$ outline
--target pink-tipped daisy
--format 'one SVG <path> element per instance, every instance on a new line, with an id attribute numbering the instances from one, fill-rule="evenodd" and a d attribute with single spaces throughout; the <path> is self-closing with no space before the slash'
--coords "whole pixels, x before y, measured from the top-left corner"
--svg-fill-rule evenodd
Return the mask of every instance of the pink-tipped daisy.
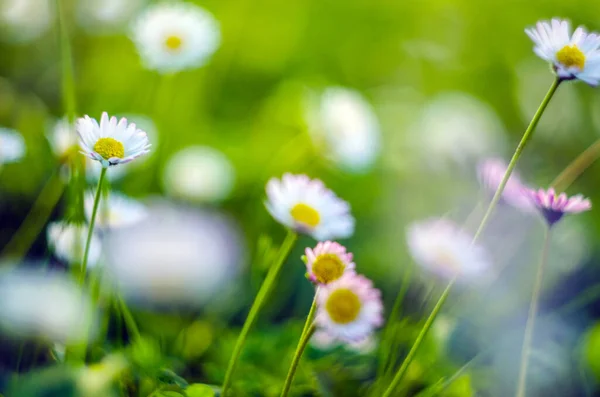
<path id="1" fill-rule="evenodd" d="M 534 51 L 538 56 L 551 64 L 556 75 L 561 79 L 566 80 L 578 79 L 596 87 L 600 81 L 600 36 L 596 33 L 589 33 L 581 26 L 576 28 L 572 35 L 570 31 L 570 25 L 568 21 L 554 18 L 550 21 L 541 21 L 537 23 L 535 28 L 529 28 L 525 31 L 535 44 Z"/>
<path id="2" fill-rule="evenodd" d="M 550 187 L 547 191 L 540 189 L 537 191 L 531 189 L 528 192 L 534 204 L 540 211 L 550 226 L 551 226 L 557 222 L 566 214 L 574 214 L 590 210 L 591 208 L 591 201 L 580 194 L 569 198 L 565 193 L 556 194 L 555 190 Z"/>
<path id="3" fill-rule="evenodd" d="M 293 175 L 286 172 L 281 180 L 273 178 L 268 182 L 266 187 L 267 197 L 266 208 L 273 217 L 282 224 L 299 232 L 308 234 L 317 240 L 322 241 L 329 239 L 344 238 L 350 237 L 354 231 L 355 220 L 350 213 L 350 207 L 348 203 L 339 198 L 318 179 L 311 179 L 305 175 Z"/>
<path id="4" fill-rule="evenodd" d="M 472 243 L 473 237 L 451 221 L 441 218 L 435 218 L 412 224 L 407 231 L 407 242 L 409 251 L 415 262 L 427 270 L 439 276 L 450 279 L 456 277 L 472 280 L 478 280 L 484 277 L 491 268 L 487 253 L 481 246 Z"/>
<path id="5" fill-rule="evenodd" d="M 305 254 L 302 258 L 306 264 L 307 270 L 307 277 L 313 282 L 319 284 L 327 284 L 338 279 L 348 272 L 353 272 L 356 264 L 352 261 L 353 257 L 352 253 L 347 252 L 345 247 L 335 242 L 327 241 L 325 242 L 319 242 L 314 249 L 306 248 Z"/>
<path id="6" fill-rule="evenodd" d="M 81 149 L 81 153 L 90 158 L 99 161 L 104 168 L 115 165 L 127 163 L 138 157 L 148 153 L 151 146 L 145 132 L 137 128 L 134 123 L 128 123 L 124 117 L 119 120 L 114 116 L 110 118 L 106 112 L 103 112 L 100 123 L 86 115 L 85 117 L 77 120 L 76 128 L 79 136 L 79 144 Z"/>
<path id="7" fill-rule="evenodd" d="M 374 288 L 370 280 L 361 275 L 348 273 L 336 280 L 320 288 L 317 294 L 317 312 L 314 323 L 321 329 L 336 339 L 347 342 L 355 342 L 363 340 L 372 334 L 375 329 L 383 324 L 383 306 L 379 289 Z"/>
<path id="8" fill-rule="evenodd" d="M 507 169 L 507 165 L 502 159 L 496 158 L 490 158 L 481 162 L 477 168 L 479 179 L 481 184 L 488 193 L 493 196 L 498 188 L 502 180 Z M 531 212 L 534 207 L 525 189 L 528 188 L 521 181 L 518 173 L 513 172 L 507 182 L 501 196 L 502 201 L 522 211 Z"/>

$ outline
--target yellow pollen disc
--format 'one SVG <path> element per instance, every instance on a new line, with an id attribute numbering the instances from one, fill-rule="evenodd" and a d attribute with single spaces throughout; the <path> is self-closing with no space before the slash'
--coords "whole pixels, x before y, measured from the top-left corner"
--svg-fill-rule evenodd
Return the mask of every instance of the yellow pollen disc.
<path id="1" fill-rule="evenodd" d="M 107 160 L 111 158 L 124 158 L 124 145 L 119 141 L 109 137 L 105 137 L 100 139 L 94 144 L 93 150 Z"/>
<path id="2" fill-rule="evenodd" d="M 176 51 L 180 49 L 182 45 L 183 41 L 182 40 L 179 36 L 173 35 L 171 35 L 167 37 L 165 41 L 165 45 L 168 49 L 172 51 Z"/>
<path id="3" fill-rule="evenodd" d="M 339 278 L 343 275 L 345 269 L 345 265 L 336 254 L 323 254 L 316 258 L 312 266 L 312 272 L 316 278 L 316 280 L 320 283 L 326 284 Z"/>
<path id="4" fill-rule="evenodd" d="M 556 56 L 558 61 L 559 62 L 566 67 L 576 67 L 580 70 L 583 70 L 585 63 L 585 56 L 581 50 L 575 45 L 567 45 L 557 52 Z"/>
<path id="5" fill-rule="evenodd" d="M 335 323 L 346 324 L 355 320 L 360 312 L 362 306 L 359 297 L 352 291 L 348 289 L 337 289 L 331 294 L 327 300 L 325 307 L 330 317 Z"/>
<path id="6" fill-rule="evenodd" d="M 291 209 L 290 213 L 296 222 L 312 227 L 316 227 L 320 221 L 320 216 L 318 212 L 313 208 L 303 203 L 298 203 Z"/>
<path id="7" fill-rule="evenodd" d="M 436 257 L 436 261 L 438 265 L 446 268 L 453 271 L 458 272 L 460 267 L 456 260 L 455 256 L 448 252 L 443 250 L 442 250 L 437 253 Z"/>

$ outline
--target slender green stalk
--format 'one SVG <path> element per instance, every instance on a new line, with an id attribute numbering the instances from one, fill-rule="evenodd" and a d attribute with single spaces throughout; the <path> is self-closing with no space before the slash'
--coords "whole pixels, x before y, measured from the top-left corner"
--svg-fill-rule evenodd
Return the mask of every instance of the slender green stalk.
<path id="1" fill-rule="evenodd" d="M 456 280 L 457 279 L 452 279 L 446 287 L 423 326 L 410 350 L 399 369 L 396 373 L 392 381 L 382 396 L 383 397 L 388 397 L 392 396 L 407 370 L 421 344 L 446 300 Z"/>
<path id="2" fill-rule="evenodd" d="M 317 295 L 319 291 L 319 287 L 317 287 L 315 293 L 310 309 L 301 334 L 301 337 L 307 332 L 312 323 L 316 309 L 316 307 Z"/>
<path id="3" fill-rule="evenodd" d="M 281 246 L 277 259 L 270 268 L 266 277 L 262 284 L 254 301 L 238 338 L 229 362 L 222 387 L 222 396 L 227 397 L 227 392 L 230 386 L 233 373 L 246 340 L 249 332 L 265 302 L 268 295 L 273 287 L 283 265 L 297 238 L 297 234 L 290 230 Z"/>
<path id="4" fill-rule="evenodd" d="M 87 265 L 90 247 L 95 223 L 96 217 L 98 210 L 101 194 L 102 196 L 102 184 L 108 168 L 103 168 L 100 174 L 94 199 L 93 207 L 91 217 L 89 223 L 89 228 L 82 262 L 80 280 L 80 284 L 83 285 L 84 284 L 87 270 Z"/>
<path id="5" fill-rule="evenodd" d="M 70 124 L 75 120 L 76 103 L 75 82 L 74 75 L 73 60 L 66 19 L 64 6 L 62 0 L 56 0 L 56 4 L 58 13 L 58 24 L 60 35 L 60 40 L 62 75 L 63 106 Z"/>
<path id="6" fill-rule="evenodd" d="M 525 132 L 512 157 L 500 184 L 494 195 L 480 224 L 475 234 L 474 240 L 477 240 L 487 224 L 494 210 L 500 199 L 506 185 L 524 149 L 531 138 L 536 127 L 542 115 L 562 80 L 557 77 L 553 82 L 546 95 L 538 108 Z"/>
<path id="7" fill-rule="evenodd" d="M 124 300 L 121 296 L 117 297 L 118 302 L 118 306 L 120 310 L 122 316 L 127 328 L 128 332 L 130 332 L 133 339 L 138 341 L 140 338 L 140 332 L 135 321 Z"/>
<path id="8" fill-rule="evenodd" d="M 42 189 L 42 190 L 26 216 L 22 223 L 2 251 L 1 256 L 10 256 L 13 260 L 18 261 L 24 256 L 35 240 L 44 226 L 63 193 L 65 188 L 65 184 L 61 180 L 57 169 L 50 177 Z"/>
<path id="9" fill-rule="evenodd" d="M 563 191 L 568 187 L 588 168 L 596 161 L 600 158 L 600 139 L 596 141 L 583 152 L 564 169 L 554 180 L 550 185 L 559 191 Z"/>
<path id="10" fill-rule="evenodd" d="M 286 397 L 288 394 L 294 377 L 299 363 L 303 353 L 311 337 L 316 329 L 315 325 L 313 324 L 308 327 L 306 332 L 302 335 L 297 346 L 294 356 L 285 381 L 284 386 L 280 395 L 282 397 Z M 311 317 L 307 317 L 307 325 L 309 322 Z"/>
<path id="11" fill-rule="evenodd" d="M 526 383 L 528 364 L 532 338 L 535 324 L 540 294 L 542 287 L 544 269 L 547 261 L 550 239 L 550 227 L 545 227 L 544 240 L 541 257 L 538 268 L 533 290 L 525 331 L 522 350 L 521 354 L 520 369 L 516 395 L 518 397 L 525 397 L 526 393 Z"/>

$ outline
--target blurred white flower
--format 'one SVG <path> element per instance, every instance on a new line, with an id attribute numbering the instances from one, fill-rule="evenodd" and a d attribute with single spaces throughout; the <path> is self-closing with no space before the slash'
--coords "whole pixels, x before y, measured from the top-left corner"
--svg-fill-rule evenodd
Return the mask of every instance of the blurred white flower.
<path id="1" fill-rule="evenodd" d="M 64 274 L 36 272 L 32 270 L 19 270 L 0 274 L 0 325 L 7 331 L 22 337 L 43 337 L 55 342 L 67 342 L 72 343 L 80 340 L 85 337 L 93 338 L 93 328 L 96 319 L 88 298 L 71 279 Z"/>
<path id="2" fill-rule="evenodd" d="M 50 28 L 54 18 L 54 2 L 50 0 L 0 0 L 0 38 L 7 41 L 17 43 L 25 43 L 30 42 L 38 38 Z"/>
<path id="3" fill-rule="evenodd" d="M 472 163 L 486 157 L 503 154 L 505 146 L 504 129 L 500 120 L 492 108 L 476 98 L 462 92 L 449 92 L 438 95 L 426 104 L 420 116 L 407 132 L 408 145 L 407 152 L 415 151 L 422 162 L 434 168 L 443 169 L 456 164 L 463 167 L 470 167 Z"/>
<path id="4" fill-rule="evenodd" d="M 81 27 L 93 34 L 119 33 L 127 26 L 133 17 L 144 5 L 148 1 L 144 0 L 78 0 L 77 11 L 77 19 Z"/>
<path id="5" fill-rule="evenodd" d="M 214 149 L 202 146 L 192 146 L 177 152 L 168 162 L 164 170 L 163 179 L 163 184 L 166 191 L 170 195 L 196 201 L 207 202 L 218 202 L 228 197 L 234 187 L 235 173 L 234 168 L 226 156 Z"/>
<path id="6" fill-rule="evenodd" d="M 459 277 L 461 281 L 480 281 L 488 277 L 492 269 L 488 254 L 481 246 L 472 243 L 473 237 L 452 222 L 442 218 L 435 218 L 410 225 L 407 231 L 407 242 L 409 251 L 416 263 L 425 269 L 439 276 L 449 279 Z"/>
<path id="7" fill-rule="evenodd" d="M 14 130 L 0 127 L 0 165 L 3 164 L 16 162 L 24 156 L 26 148 L 24 139 L 20 133 Z"/>
<path id="8" fill-rule="evenodd" d="M 211 298 L 217 298 L 222 289 L 230 284 L 240 269 L 243 252 L 242 239 L 238 228 L 229 218 L 217 213 L 198 210 L 179 208 L 169 203 L 155 203 L 149 206 L 149 217 L 129 229 L 116 230 L 109 235 L 105 244 L 107 256 L 107 268 L 127 300 L 138 303 L 203 305 Z"/>
<path id="9" fill-rule="evenodd" d="M 107 201 L 101 198 L 95 223 L 96 227 L 101 229 L 107 227 L 111 229 L 116 228 L 129 227 L 143 220 L 148 215 L 148 211 L 145 205 L 134 199 L 117 192 L 111 191 Z M 84 200 L 84 206 L 86 218 L 90 221 L 93 210 L 95 192 L 89 191 Z"/>
<path id="10" fill-rule="evenodd" d="M 350 172 L 364 172 L 370 170 L 380 153 L 381 145 L 381 135 L 378 121 L 370 104 L 356 91 L 340 87 L 331 87 L 326 89 L 318 100 L 313 99 L 309 102 L 307 112 L 307 121 L 310 135 L 318 149 L 337 166 Z"/>
<path id="11" fill-rule="evenodd" d="M 56 121 L 46 135 L 54 154 L 59 158 L 66 156 L 70 151 L 77 146 L 77 136 L 74 125 L 71 125 L 65 117 Z"/>
<path id="12" fill-rule="evenodd" d="M 128 365 L 127 359 L 122 355 L 117 353 L 107 356 L 99 363 L 89 365 L 79 369 L 76 380 L 78 389 L 82 397 L 107 397 L 112 395 L 111 391 L 111 387 L 121 373 L 127 369 Z"/>
<path id="13" fill-rule="evenodd" d="M 212 15 L 201 7 L 188 3 L 167 2 L 150 6 L 134 21 L 132 31 L 132 38 L 145 65 L 149 69 L 156 70 L 162 73 L 169 73 L 202 66 L 217 49 L 221 40 L 219 24 Z"/>
<path id="14" fill-rule="evenodd" d="M 80 225 L 63 222 L 54 222 L 48 225 L 47 234 L 48 245 L 52 248 L 57 258 L 69 264 L 77 264 L 81 263 L 89 229 L 86 225 Z M 99 237 L 93 231 L 88 260 L 88 268 L 94 267 L 98 262 L 101 252 L 101 242 Z"/>

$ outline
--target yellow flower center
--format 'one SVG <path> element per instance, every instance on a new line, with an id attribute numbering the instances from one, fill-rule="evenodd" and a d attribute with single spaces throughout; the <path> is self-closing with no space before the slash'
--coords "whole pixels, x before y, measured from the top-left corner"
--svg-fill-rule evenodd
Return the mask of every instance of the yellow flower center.
<path id="1" fill-rule="evenodd" d="M 320 221 L 320 216 L 318 212 L 313 208 L 303 203 L 298 203 L 291 209 L 290 213 L 296 222 L 312 227 L 316 227 Z"/>
<path id="2" fill-rule="evenodd" d="M 324 254 L 318 256 L 315 260 L 312 266 L 312 272 L 316 278 L 316 280 L 320 283 L 326 284 L 339 278 L 343 275 L 345 268 L 344 262 L 335 254 Z"/>
<path id="3" fill-rule="evenodd" d="M 459 263 L 457 262 L 456 257 L 449 252 L 444 250 L 440 250 L 436 256 L 436 261 L 439 266 L 444 267 L 454 272 L 458 272 L 460 269 Z"/>
<path id="4" fill-rule="evenodd" d="M 176 51 L 180 49 L 182 45 L 183 41 L 182 41 L 181 37 L 180 37 L 176 35 L 171 35 L 166 38 L 165 43 L 166 48 L 171 51 Z"/>
<path id="5" fill-rule="evenodd" d="M 330 317 L 335 323 L 346 324 L 355 320 L 360 312 L 362 306 L 359 297 L 352 291 L 348 289 L 336 289 L 329 297 L 326 303 L 325 307 Z"/>
<path id="6" fill-rule="evenodd" d="M 109 137 L 105 137 L 100 139 L 94 144 L 93 150 L 107 160 L 111 158 L 124 158 L 124 145 L 119 141 Z"/>
<path id="7" fill-rule="evenodd" d="M 559 62 L 566 67 L 576 67 L 580 70 L 584 69 L 585 61 L 585 56 L 581 50 L 575 45 L 567 45 L 557 52 L 556 57 Z"/>

